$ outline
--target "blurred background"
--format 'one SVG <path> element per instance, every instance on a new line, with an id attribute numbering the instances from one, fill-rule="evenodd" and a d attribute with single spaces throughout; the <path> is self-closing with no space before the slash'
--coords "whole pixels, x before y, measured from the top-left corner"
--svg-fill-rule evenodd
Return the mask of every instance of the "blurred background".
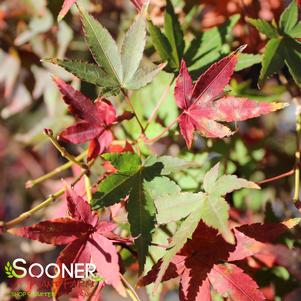
<path id="1" fill-rule="evenodd" d="M 62 5 L 62 0 L 0 0 L 0 213 L 0 220 L 9 220 L 34 206 L 62 187 L 61 177 L 69 181 L 80 172 L 75 168 L 30 189 L 25 189 L 25 183 L 50 171 L 65 162 L 43 134 L 43 128 L 50 128 L 56 133 L 73 123 L 73 117 L 69 114 L 50 76 L 57 75 L 93 99 L 97 98 L 98 92 L 94 86 L 84 83 L 62 69 L 40 59 L 53 57 L 92 61 L 83 37 L 80 20 L 75 6 L 60 24 L 56 19 Z M 290 94 L 277 76 L 272 78 L 258 91 L 257 84 L 261 64 L 257 64 L 234 75 L 228 90 L 235 96 L 244 96 L 261 101 L 285 101 L 291 103 L 288 108 L 261 118 L 237 124 L 238 133 L 229 139 L 219 140 L 208 140 L 198 137 L 191 152 L 186 152 L 185 144 L 176 131 L 172 135 L 162 139 L 149 148 L 142 148 L 144 153 L 169 154 L 199 162 L 204 168 L 186 170 L 175 175 L 175 179 L 185 191 L 196 191 L 201 187 L 204 174 L 215 161 L 221 160 L 225 171 L 253 181 L 261 181 L 290 171 L 294 168 L 296 144 L 295 131 L 295 108 Z M 278 18 L 288 2 L 277 0 L 230 0 L 226 1 L 210 0 L 174 0 L 173 4 L 186 31 L 185 36 L 189 40 L 192 34 L 199 34 L 220 26 L 238 16 L 231 31 L 222 35 L 214 57 L 206 57 L 206 43 L 200 51 L 204 60 L 193 70 L 200 74 L 211 63 L 243 44 L 249 44 L 245 52 L 260 54 L 266 43 L 265 37 L 244 21 L 246 17 L 260 18 L 270 21 Z M 288 176 L 262 185 L 262 190 L 234 192 L 228 199 L 232 206 L 231 217 L 234 222 L 280 221 L 301 215 L 292 202 L 294 176 Z M 293 234 L 286 235 L 281 242 L 289 247 L 295 245 L 296 251 L 287 253 L 281 264 L 270 267 L 254 266 L 257 281 L 261 285 L 268 300 L 301 301 L 301 249 L 301 235 L 300 229 Z M 81 4 L 101 22 L 119 42 L 136 14 L 134 6 L 128 0 L 82 0 Z M 53 262 L 59 252 L 58 248 L 4 234 L 0 238 L 0 268 L 8 260 L 21 256 L 32 262 Z M 161 72 L 151 84 L 130 96 L 140 117 L 146 120 L 171 79 L 171 74 Z M 171 89 L 159 112 L 157 124 L 149 127 L 148 136 L 154 136 L 178 114 Z M 0 301 L 15 300 L 10 295 L 10 289 L 18 290 L 29 284 L 24 280 L 7 280 L 4 274 L 0 272 Z M 65 216 L 64 206 L 58 202 L 30 219 L 27 224 L 51 217 Z M 163 25 L 165 0 L 152 0 L 150 14 L 154 23 L 159 26 Z M 135 136 L 139 128 L 132 120 L 115 129 L 115 139 L 124 139 L 125 135 Z M 170 282 L 167 287 L 175 289 L 164 296 L 165 301 L 178 300 L 175 282 Z M 154 62 L 159 61 L 149 40 L 144 54 Z M 106 289 L 102 299 L 110 301 L 121 300 L 112 290 Z M 65 145 L 71 153 L 78 154 L 84 147 Z M 149 300 L 144 290 L 140 290 L 142 300 Z M 79 182 L 75 188 L 82 192 L 83 183 Z M 111 100 L 118 105 L 120 101 L 117 96 Z M 128 263 L 133 271 L 138 267 Z M 47 300 L 41 297 L 34 300 Z"/>

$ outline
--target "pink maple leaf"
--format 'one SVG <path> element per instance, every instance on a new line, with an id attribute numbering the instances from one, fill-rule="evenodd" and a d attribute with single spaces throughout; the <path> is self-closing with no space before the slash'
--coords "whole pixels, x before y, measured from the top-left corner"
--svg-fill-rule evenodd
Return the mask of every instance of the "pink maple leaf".
<path id="1" fill-rule="evenodd" d="M 72 6 L 76 1 L 77 0 L 64 0 L 64 2 L 58 16 L 58 21 L 62 20 L 71 8 Z"/>
<path id="2" fill-rule="evenodd" d="M 231 96 L 219 97 L 223 94 L 225 86 L 229 83 L 237 61 L 238 51 L 233 53 L 214 64 L 193 83 L 184 60 L 182 62 L 180 72 L 176 82 L 174 93 L 177 105 L 182 111 L 178 119 L 179 127 L 189 149 L 191 146 L 194 132 L 198 130 L 204 137 L 213 138 L 221 138 L 229 136 L 233 134 L 231 130 L 219 122 L 227 122 L 242 121 L 251 118 L 257 117 L 282 108 L 287 104 L 276 103 L 258 102 L 243 98 L 239 98 Z"/>
<path id="3" fill-rule="evenodd" d="M 66 195 L 69 217 L 60 218 L 43 221 L 32 226 L 13 229 L 9 230 L 12 234 L 54 245 L 67 245 L 61 252 L 57 259 L 57 263 L 60 267 L 63 263 L 68 266 L 72 263 L 95 263 L 97 270 L 97 274 L 103 278 L 105 283 L 113 286 L 121 295 L 125 296 L 125 290 L 120 277 L 119 261 L 118 254 L 113 243 L 123 243 L 128 244 L 132 242 L 132 239 L 123 238 L 112 232 L 117 226 L 113 223 L 105 221 L 99 221 L 97 214 L 92 212 L 89 204 L 81 197 L 76 194 L 71 188 L 66 189 Z M 60 277 L 54 278 L 53 285 L 53 291 L 58 296 L 70 293 L 76 284 L 80 279 L 73 279 L 67 274 L 65 278 Z"/>
<path id="4" fill-rule="evenodd" d="M 131 0 L 131 1 L 138 11 L 141 11 L 143 7 L 145 4 L 150 2 L 150 0 Z"/>
<path id="5" fill-rule="evenodd" d="M 111 103 L 111 102 L 103 98 L 98 98 L 93 104 L 92 100 L 87 97 L 59 78 L 55 77 L 54 80 L 62 93 L 65 103 L 69 105 L 70 111 L 80 119 L 83 120 L 73 125 L 62 131 L 59 137 L 62 140 L 76 144 L 90 141 L 88 152 L 88 160 L 89 160 L 104 152 L 111 143 L 113 139 L 113 135 L 110 128 L 114 125 L 126 119 L 130 119 L 134 116 L 131 113 L 127 112 L 117 117 L 115 109 Z"/>

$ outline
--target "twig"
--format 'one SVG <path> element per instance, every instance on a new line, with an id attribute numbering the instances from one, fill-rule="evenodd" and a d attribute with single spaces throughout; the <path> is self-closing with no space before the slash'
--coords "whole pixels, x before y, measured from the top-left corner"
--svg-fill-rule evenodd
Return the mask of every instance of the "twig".
<path id="1" fill-rule="evenodd" d="M 256 183 L 256 184 L 261 185 L 271 182 L 276 181 L 289 176 L 293 175 L 295 173 L 295 169 L 293 169 L 287 172 L 274 177 L 270 178 L 257 182 Z"/>
<path id="2" fill-rule="evenodd" d="M 86 191 L 87 201 L 90 203 L 92 199 L 91 183 L 89 176 L 85 174 L 84 177 L 85 183 L 85 187 Z"/>
<path id="3" fill-rule="evenodd" d="M 54 137 L 51 129 L 45 129 L 44 132 L 45 135 L 47 135 L 52 143 L 61 154 L 63 157 L 79 166 L 83 169 L 87 169 L 87 166 L 84 164 L 80 162 L 72 155 L 68 152 L 67 152 L 65 148 L 62 147 Z"/>
<path id="4" fill-rule="evenodd" d="M 301 153 L 301 106 L 300 99 L 294 98 L 296 105 L 296 147 L 295 158 L 296 162 L 295 173 L 295 187 L 293 199 L 294 202 L 297 203 L 301 200 L 299 199 L 300 193 L 300 173 Z"/>
<path id="5" fill-rule="evenodd" d="M 295 167 L 294 172 L 295 176 L 294 187 L 294 191 L 293 200 L 297 207 L 301 206 L 300 205 L 300 175 L 301 153 L 301 101 L 300 96 L 295 93 L 294 89 L 292 89 L 287 79 L 283 73 L 279 74 L 279 79 L 283 85 L 284 85 L 291 96 L 292 97 L 296 107 L 296 141 L 295 162 Z"/>
<path id="6" fill-rule="evenodd" d="M 3 230 L 8 229 L 14 227 L 30 217 L 37 212 L 42 209 L 46 207 L 53 202 L 59 197 L 64 194 L 65 190 L 65 188 L 60 189 L 60 190 L 53 194 L 49 195 L 49 197 L 44 201 L 30 210 L 23 213 L 16 218 L 9 221 L 3 223 Z M 87 174 L 88 170 L 85 170 L 72 182 L 71 187 L 72 187 L 78 182 L 79 182 L 82 177 L 86 174 Z"/>
<path id="7" fill-rule="evenodd" d="M 29 189 L 35 186 L 36 185 L 41 183 L 51 178 L 68 169 L 75 163 L 71 161 L 68 161 L 68 162 L 58 167 L 46 174 L 39 177 L 35 179 L 28 180 L 25 185 L 26 188 Z M 79 162 L 86 156 L 87 152 L 86 150 L 85 152 L 84 152 L 76 157 L 74 158 Z"/>
<path id="8" fill-rule="evenodd" d="M 154 109 L 146 124 L 145 128 L 144 126 L 144 130 L 145 132 L 152 121 L 156 116 L 160 107 L 166 98 L 167 94 L 168 94 L 173 83 L 175 79 L 175 77 L 174 75 L 171 81 L 166 88 L 161 96 Z"/>
<path id="9" fill-rule="evenodd" d="M 142 133 L 144 133 L 144 128 L 133 106 L 127 93 L 124 89 L 121 89 L 122 94 L 124 95 L 125 99 L 127 102 L 129 106 L 133 112 L 134 115 L 141 129 Z"/>
<path id="10" fill-rule="evenodd" d="M 173 127 L 178 120 L 178 118 L 177 118 L 169 124 L 159 135 L 155 137 L 150 139 L 145 138 L 142 140 L 146 143 L 153 143 L 160 139 L 161 137 Z"/>
<path id="11" fill-rule="evenodd" d="M 120 275 L 121 279 L 126 288 L 126 290 L 130 298 L 134 301 L 141 301 L 139 297 L 134 289 L 131 285 L 121 273 Z"/>

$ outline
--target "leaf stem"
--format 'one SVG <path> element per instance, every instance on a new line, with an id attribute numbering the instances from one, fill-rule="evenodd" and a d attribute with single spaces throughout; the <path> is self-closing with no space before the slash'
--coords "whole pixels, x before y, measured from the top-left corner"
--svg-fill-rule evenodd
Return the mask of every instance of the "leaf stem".
<path id="1" fill-rule="evenodd" d="M 295 173 L 295 169 L 293 169 L 289 171 L 274 177 L 270 178 L 257 182 L 256 183 L 256 184 L 261 185 L 271 182 L 276 181 L 289 176 L 293 175 Z"/>
<path id="2" fill-rule="evenodd" d="M 50 140 L 55 147 L 61 154 L 63 157 L 70 161 L 79 166 L 83 169 L 87 169 L 87 166 L 84 164 L 80 162 L 72 155 L 68 152 L 67 152 L 65 148 L 60 145 L 53 135 L 53 133 L 51 129 L 45 129 L 44 132 L 44 134 L 48 136 Z"/>
<path id="3" fill-rule="evenodd" d="M 296 144 L 295 161 L 296 159 L 295 166 L 295 188 L 293 198 L 294 203 L 299 203 L 300 201 L 300 174 L 301 154 L 301 106 L 300 99 L 294 98 L 296 105 Z"/>
<path id="4" fill-rule="evenodd" d="M 69 161 L 64 164 L 56 168 L 48 173 L 41 176 L 35 179 L 28 180 L 25 185 L 26 188 L 29 189 L 35 186 L 36 185 L 41 183 L 51 178 L 68 169 L 75 163 L 71 161 Z M 84 152 L 76 157 L 74 158 L 79 162 L 86 156 L 87 152 L 86 150 L 85 152 Z"/>
<path id="5" fill-rule="evenodd" d="M 139 297 L 134 289 L 131 285 L 121 273 L 120 275 L 121 279 L 126 288 L 126 290 L 130 298 L 134 301 L 141 301 Z"/>
<path id="6" fill-rule="evenodd" d="M 91 183 L 89 176 L 86 173 L 84 176 L 85 184 L 86 194 L 88 203 L 90 203 L 92 199 Z"/>
<path id="7" fill-rule="evenodd" d="M 157 114 L 160 107 L 166 98 L 174 81 L 176 77 L 174 75 L 172 79 L 165 89 L 159 100 L 156 105 L 144 128 L 144 131 L 146 131 L 151 122 L 154 120 Z"/>
<path id="8" fill-rule="evenodd" d="M 144 133 L 144 131 L 145 131 L 143 126 L 133 106 L 127 93 L 124 89 L 121 89 L 121 91 L 124 96 L 126 101 L 133 112 L 136 119 L 141 129 L 142 133 Z"/>
<path id="9" fill-rule="evenodd" d="M 150 139 L 145 138 L 142 140 L 146 143 L 153 143 L 160 139 L 161 137 L 173 127 L 178 120 L 178 118 L 177 118 L 171 122 L 160 134 L 155 137 Z"/>

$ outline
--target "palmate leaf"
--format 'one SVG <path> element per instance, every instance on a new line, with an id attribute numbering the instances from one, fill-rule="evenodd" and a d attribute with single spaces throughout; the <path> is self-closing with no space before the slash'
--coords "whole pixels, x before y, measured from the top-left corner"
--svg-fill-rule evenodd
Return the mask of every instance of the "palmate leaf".
<path id="1" fill-rule="evenodd" d="M 234 52 L 220 60 L 212 65 L 193 83 L 184 60 L 182 62 L 181 69 L 176 81 L 174 92 L 176 104 L 182 110 L 178 119 L 181 134 L 185 140 L 187 147 L 191 149 L 194 132 L 198 132 L 203 136 L 209 138 L 223 138 L 235 134 L 230 129 L 220 122 L 229 122 L 242 121 L 264 115 L 282 108 L 287 104 L 275 103 L 258 102 L 244 98 L 238 98 L 231 96 L 220 97 L 223 95 L 225 86 L 229 83 L 237 63 L 237 58 L 244 47 L 244 45 Z"/>
<path id="2" fill-rule="evenodd" d="M 97 65 L 74 61 L 55 59 L 46 60 L 62 67 L 82 80 L 100 86 L 102 95 L 115 95 L 120 93 L 121 89 L 139 89 L 151 82 L 156 75 L 164 68 L 164 64 L 157 66 L 151 63 L 145 67 L 142 59 L 145 45 L 146 33 L 146 23 L 143 9 L 139 14 L 125 36 L 121 49 L 120 54 L 116 43 L 107 29 L 102 26 L 94 17 L 89 14 L 82 8 L 80 8 L 81 18 L 87 43 Z"/>
<path id="3" fill-rule="evenodd" d="M 112 232 L 118 227 L 113 223 L 106 221 L 100 221 L 96 213 L 91 211 L 90 205 L 80 196 L 75 193 L 71 188 L 66 187 L 66 197 L 69 217 L 65 217 L 46 220 L 31 226 L 10 229 L 11 234 L 54 245 L 67 245 L 59 254 L 56 263 L 61 267 L 63 263 L 68 266 L 72 263 L 79 263 L 83 264 L 90 263 L 94 263 L 96 267 L 98 276 L 105 278 L 105 283 L 113 286 L 122 296 L 126 295 L 125 289 L 121 281 L 118 254 L 114 243 L 120 242 L 125 243 L 131 243 L 133 239 L 122 238 Z M 60 276 L 55 278 L 53 282 L 53 292 L 56 297 L 70 293 L 75 286 L 83 279 L 77 278 L 71 278 L 68 274 L 64 277 Z M 82 295 L 84 291 L 78 294 Z"/>
<path id="4" fill-rule="evenodd" d="M 148 247 L 151 241 L 152 233 L 155 223 L 155 213 L 154 198 L 161 194 L 163 195 L 169 192 L 170 185 L 167 185 L 168 180 L 163 175 L 172 172 L 172 169 L 167 167 L 164 169 L 164 160 L 160 161 L 161 158 L 149 157 L 143 163 L 137 154 L 127 153 L 122 154 L 107 154 L 103 155 L 104 159 L 109 161 L 117 170 L 117 172 L 109 176 L 100 183 L 98 190 L 93 196 L 91 204 L 93 210 L 113 205 L 128 196 L 127 208 L 128 210 L 128 217 L 132 236 L 136 238 L 135 243 L 138 252 L 140 268 L 142 272 L 144 265 L 146 256 L 148 251 Z"/>

